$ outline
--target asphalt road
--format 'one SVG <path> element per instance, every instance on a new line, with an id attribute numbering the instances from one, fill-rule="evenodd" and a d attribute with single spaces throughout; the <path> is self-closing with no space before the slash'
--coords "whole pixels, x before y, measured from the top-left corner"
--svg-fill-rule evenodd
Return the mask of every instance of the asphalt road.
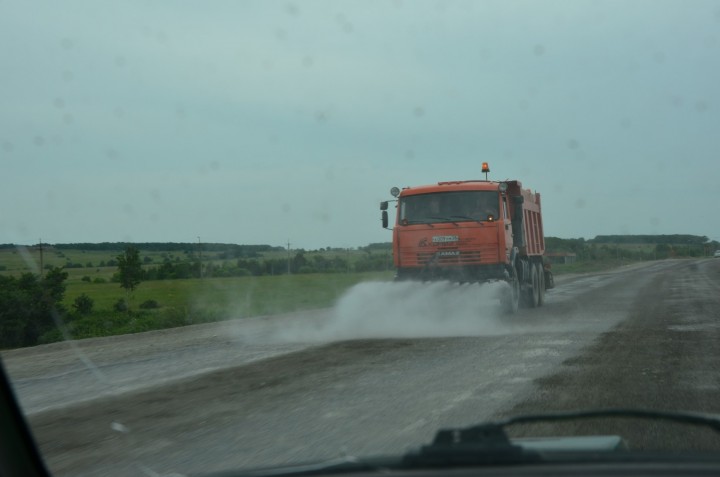
<path id="1" fill-rule="evenodd" d="M 720 259 L 655 262 L 603 274 L 564 277 L 549 294 L 545 307 L 504 317 L 488 298 L 489 290 L 437 286 L 421 289 L 368 284 L 353 291 L 331 310 L 243 320 L 128 336 L 51 345 L 3 353 L 3 358 L 48 465 L 56 475 L 153 475 L 196 473 L 331 459 L 346 455 L 362 456 L 401 453 L 431 440 L 437 428 L 472 424 L 483 420 L 530 412 L 608 407 L 634 407 L 720 412 Z M 512 428 L 513 435 L 623 434 L 633 448 L 720 449 L 720 438 L 705 430 L 683 426 L 622 420 L 594 420 L 579 423 Z"/>

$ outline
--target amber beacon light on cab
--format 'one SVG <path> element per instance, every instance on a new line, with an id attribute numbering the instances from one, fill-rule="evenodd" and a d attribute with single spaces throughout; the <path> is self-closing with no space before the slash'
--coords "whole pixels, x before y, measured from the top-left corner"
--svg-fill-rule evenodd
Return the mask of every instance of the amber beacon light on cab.
<path id="1" fill-rule="evenodd" d="M 540 194 L 524 188 L 518 180 L 488 181 L 489 163 L 482 163 L 483 180 L 447 181 L 429 185 L 391 189 L 391 194 L 397 199 L 381 202 L 383 228 L 388 228 L 388 207 L 390 202 L 396 202 L 396 218 L 392 233 L 393 256 L 397 280 L 418 280 L 422 281 L 445 280 L 462 283 L 504 281 L 509 285 L 500 297 L 506 311 L 515 312 L 520 304 L 529 307 L 542 306 L 546 290 L 554 287 L 550 266 L 544 257 L 545 249 Z"/>

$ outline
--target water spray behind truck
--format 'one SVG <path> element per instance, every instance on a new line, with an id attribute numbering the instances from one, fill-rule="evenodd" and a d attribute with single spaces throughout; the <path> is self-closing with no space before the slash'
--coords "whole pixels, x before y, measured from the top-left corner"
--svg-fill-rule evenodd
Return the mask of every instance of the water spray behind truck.
<path id="1" fill-rule="evenodd" d="M 391 189 L 391 195 L 396 199 L 381 202 L 383 228 L 389 228 L 388 207 L 394 201 L 397 213 L 392 231 L 393 257 L 397 280 L 435 281 L 440 280 L 462 283 L 479 283 L 503 281 L 509 285 L 501 297 L 502 306 L 512 314 L 522 305 L 532 308 L 543 306 L 546 290 L 554 287 L 553 275 L 544 257 L 545 247 L 540 194 L 523 188 L 519 180 L 492 181 L 487 179 L 489 168 L 488 163 L 482 163 L 483 180 L 447 181 L 429 185 Z"/>

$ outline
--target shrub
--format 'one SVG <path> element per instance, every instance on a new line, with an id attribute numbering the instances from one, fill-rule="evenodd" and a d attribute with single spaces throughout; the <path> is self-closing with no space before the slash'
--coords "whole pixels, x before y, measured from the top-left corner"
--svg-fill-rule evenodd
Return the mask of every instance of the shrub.
<path id="1" fill-rule="evenodd" d="M 126 301 L 124 298 L 120 298 L 113 306 L 113 310 L 120 312 L 124 312 L 128 310 L 128 306 Z"/>
<path id="2" fill-rule="evenodd" d="M 91 282 L 91 278 L 88 276 L 83 276 L 81 279 L 81 281 L 87 282 Z"/>
<path id="3" fill-rule="evenodd" d="M 76 297 L 72 305 L 76 312 L 82 315 L 85 315 L 91 313 L 94 305 L 94 300 L 84 293 L 77 297 Z"/>
<path id="4" fill-rule="evenodd" d="M 139 307 L 142 309 L 155 309 L 160 307 L 158 306 L 160 306 L 156 300 L 150 299 L 149 299 L 140 304 Z"/>
<path id="5" fill-rule="evenodd" d="M 97 277 L 93 280 L 93 284 L 94 283 L 98 284 L 107 283 L 107 281 L 105 278 L 101 277 Z"/>
<path id="6" fill-rule="evenodd" d="M 42 334 L 38 339 L 38 344 L 45 344 L 62 341 L 65 339 L 63 335 L 60 330 L 56 329 L 52 329 Z"/>
<path id="7" fill-rule="evenodd" d="M 247 276 L 251 276 L 252 274 L 249 269 L 241 268 L 236 268 L 233 273 L 235 276 L 242 277 Z"/>

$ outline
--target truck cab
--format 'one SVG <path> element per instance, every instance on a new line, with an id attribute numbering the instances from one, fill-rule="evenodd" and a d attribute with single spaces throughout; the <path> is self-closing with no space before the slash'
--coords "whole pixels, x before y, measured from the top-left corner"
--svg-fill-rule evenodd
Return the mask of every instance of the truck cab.
<path id="1" fill-rule="evenodd" d="M 539 194 L 523 188 L 519 181 L 468 180 L 441 182 L 429 185 L 392 189 L 391 194 L 396 197 L 396 214 L 393 229 L 393 258 L 398 280 L 447 280 L 463 283 L 503 280 L 531 295 L 530 306 L 541 306 L 545 288 L 552 285 L 552 277 L 543 260 L 544 242 Z M 381 202 L 384 228 L 388 226 L 387 202 Z"/>

